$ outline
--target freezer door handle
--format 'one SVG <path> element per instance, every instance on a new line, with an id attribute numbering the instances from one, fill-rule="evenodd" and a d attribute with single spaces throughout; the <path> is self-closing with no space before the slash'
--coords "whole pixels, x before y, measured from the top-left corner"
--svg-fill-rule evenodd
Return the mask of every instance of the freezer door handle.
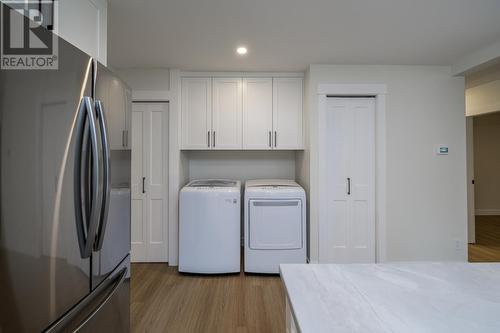
<path id="1" fill-rule="evenodd" d="M 106 121 L 103 103 L 99 100 L 97 100 L 95 106 L 98 118 L 98 122 L 100 127 L 102 148 L 103 148 L 103 173 L 102 199 L 101 210 L 99 218 L 99 223 L 97 232 L 96 243 L 93 250 L 97 251 L 101 250 L 103 244 L 109 208 L 110 196 L 110 156 L 109 137 L 107 123 Z"/>
<path id="2" fill-rule="evenodd" d="M 84 300 L 71 309 L 65 316 L 60 319 L 43 332 L 46 333 L 66 332 L 69 330 L 72 332 L 77 332 L 86 325 L 114 295 L 126 278 L 128 269 L 124 267 L 116 274 L 102 283 Z M 106 295 L 84 319 L 76 325 L 76 328 L 68 327 L 77 316 L 98 296 L 106 292 Z"/>
<path id="3" fill-rule="evenodd" d="M 97 133 L 94 106 L 91 97 L 85 96 L 81 100 L 76 123 L 76 141 L 75 146 L 77 150 L 75 154 L 74 179 L 74 201 L 77 233 L 79 244 L 81 258 L 89 258 L 92 252 L 94 242 L 101 209 L 100 168 L 101 159 L 99 155 L 99 143 L 97 137 Z M 89 164 L 89 157 L 86 148 L 89 142 L 90 137 L 91 171 L 90 173 L 91 183 L 88 187 L 87 180 Z M 87 190 L 91 190 L 91 197 L 88 198 Z M 87 210 L 88 202 L 91 209 Z"/>

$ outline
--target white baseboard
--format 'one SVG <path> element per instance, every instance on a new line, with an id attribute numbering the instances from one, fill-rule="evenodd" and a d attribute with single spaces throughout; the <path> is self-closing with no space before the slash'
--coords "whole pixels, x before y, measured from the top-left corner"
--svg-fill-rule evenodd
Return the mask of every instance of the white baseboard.
<path id="1" fill-rule="evenodd" d="M 476 209 L 475 211 L 475 215 L 484 216 L 500 215 L 500 209 Z"/>

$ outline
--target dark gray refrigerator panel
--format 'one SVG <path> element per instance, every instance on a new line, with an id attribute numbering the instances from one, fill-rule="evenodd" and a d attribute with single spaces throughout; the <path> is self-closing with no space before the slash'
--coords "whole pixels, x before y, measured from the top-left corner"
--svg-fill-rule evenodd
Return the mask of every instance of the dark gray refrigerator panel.
<path id="1" fill-rule="evenodd" d="M 92 264 L 92 288 L 97 287 L 116 267 L 130 252 L 130 201 L 117 200 L 111 195 L 110 176 L 110 172 L 104 174 L 104 191 L 103 189 L 104 203 L 103 212 L 97 233 L 97 240 L 94 249 Z M 106 123 L 120 119 L 125 119 L 125 115 L 127 104 L 131 102 L 125 100 L 127 86 L 122 80 L 100 63 L 96 63 L 95 86 L 94 98 L 98 106 L 98 111 L 101 111 L 105 118 Z M 108 126 L 107 138 L 108 154 L 109 154 L 110 139 L 114 136 L 121 138 L 122 133 L 113 133 L 118 128 L 125 128 L 122 126 Z M 111 211 L 122 210 L 127 210 L 129 214 L 109 214 L 110 209 Z M 112 163 L 109 155 L 105 157 L 105 163 Z M 109 165 L 108 170 L 112 167 Z"/>
<path id="2" fill-rule="evenodd" d="M 92 99 L 83 97 L 92 95 L 92 63 L 91 58 L 60 38 L 59 43 L 59 70 L 0 70 L 0 258 L 0 332 L 40 332 L 60 317 L 90 293 L 90 256 L 93 244 L 90 220 L 97 210 L 96 204 L 99 200 L 95 191 L 80 187 L 86 180 L 89 168 L 95 166 L 95 158 L 87 159 L 88 151 L 98 152 L 99 143 L 89 139 L 82 140 L 82 133 L 98 135 L 90 130 Z"/>

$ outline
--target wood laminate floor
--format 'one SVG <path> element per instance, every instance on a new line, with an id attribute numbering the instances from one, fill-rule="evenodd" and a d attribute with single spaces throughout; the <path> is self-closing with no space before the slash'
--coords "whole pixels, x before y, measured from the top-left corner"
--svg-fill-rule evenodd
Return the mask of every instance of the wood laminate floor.
<path id="1" fill-rule="evenodd" d="M 500 262 L 500 216 L 476 216 L 476 244 L 469 244 L 469 262 Z"/>
<path id="2" fill-rule="evenodd" d="M 131 291 L 131 326 L 132 332 L 170 332 L 174 333 L 195 332 L 223 332 L 246 333 L 285 332 L 285 314 L 284 293 L 280 278 L 275 276 L 246 275 L 242 273 L 237 275 L 205 276 L 179 274 L 176 267 L 170 267 L 165 264 L 132 264 Z"/>

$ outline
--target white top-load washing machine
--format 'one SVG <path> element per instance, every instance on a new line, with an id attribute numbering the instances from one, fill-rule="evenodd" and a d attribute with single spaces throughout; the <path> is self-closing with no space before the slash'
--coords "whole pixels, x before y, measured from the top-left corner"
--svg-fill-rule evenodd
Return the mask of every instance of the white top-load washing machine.
<path id="1" fill-rule="evenodd" d="M 306 199 L 304 189 L 294 181 L 288 180 L 251 180 L 246 182 L 245 189 L 244 222 L 244 237 L 245 241 L 244 252 L 244 272 L 261 273 L 279 273 L 279 265 L 289 263 L 306 263 Z"/>
<path id="2" fill-rule="evenodd" d="M 240 272 L 241 236 L 240 228 L 241 218 L 241 185 L 239 181 L 227 180 L 194 180 L 187 184 L 180 192 L 180 210 L 179 215 L 180 219 L 179 232 L 179 271 L 189 273 L 215 274 Z"/>

